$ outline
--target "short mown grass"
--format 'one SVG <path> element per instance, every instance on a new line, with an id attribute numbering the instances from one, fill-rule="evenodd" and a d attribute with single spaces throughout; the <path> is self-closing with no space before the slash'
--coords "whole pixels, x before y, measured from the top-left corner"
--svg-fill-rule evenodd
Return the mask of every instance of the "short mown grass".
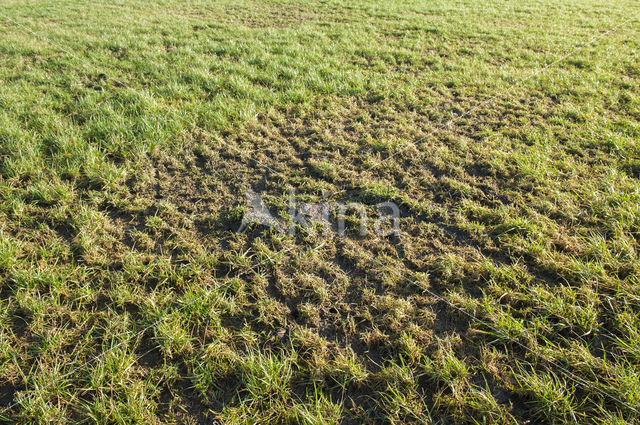
<path id="1" fill-rule="evenodd" d="M 632 424 L 640 420 L 640 6 L 633 1 L 463 0 L 326 0 L 150 1 L 7 0 L 0 9 L 0 419 L 7 423 L 222 423 L 226 424 L 443 423 Z M 290 192 L 305 203 L 364 204 L 368 233 L 359 235 L 360 212 L 346 215 L 344 236 L 315 226 L 289 234 L 253 224 L 236 233 L 248 208 L 246 190 L 256 191 L 274 214 L 287 219 Z M 394 202 L 400 209 L 400 234 L 384 236 L 372 232 L 379 202 Z"/>

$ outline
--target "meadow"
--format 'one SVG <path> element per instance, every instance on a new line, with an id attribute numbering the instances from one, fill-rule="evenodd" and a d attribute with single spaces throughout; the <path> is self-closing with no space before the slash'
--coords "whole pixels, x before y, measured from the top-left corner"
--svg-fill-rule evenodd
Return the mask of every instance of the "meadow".
<path id="1" fill-rule="evenodd" d="M 637 424 L 640 412 L 640 3 L 626 0 L 112 0 L 3 0 L 0 6 L 0 422 L 15 424 L 568 424 Z M 270 212 L 290 224 L 290 193 L 303 203 L 335 205 L 363 204 L 367 234 L 357 231 L 363 217 L 351 210 L 343 234 L 294 224 L 292 233 L 253 223 L 238 232 L 249 209 L 246 190 L 257 192 Z M 399 206 L 399 233 L 382 235 L 371 230 L 383 202 Z"/>

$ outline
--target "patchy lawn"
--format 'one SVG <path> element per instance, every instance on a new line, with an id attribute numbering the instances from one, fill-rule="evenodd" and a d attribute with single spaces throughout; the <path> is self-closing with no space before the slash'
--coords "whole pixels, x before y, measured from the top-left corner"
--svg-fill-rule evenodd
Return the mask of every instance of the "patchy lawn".
<path id="1" fill-rule="evenodd" d="M 558 0 L 425 0 L 85 1 L 5 0 L 0 9 L 0 418 L 7 423 L 271 424 L 538 423 L 637 423 L 640 417 L 640 4 L 632 1 Z M 279 228 L 247 222 L 250 189 L 283 225 Z M 309 219 L 305 227 L 289 203 L 293 196 L 299 204 L 327 207 L 329 225 Z M 397 206 L 397 232 L 378 228 L 381 202 Z"/>

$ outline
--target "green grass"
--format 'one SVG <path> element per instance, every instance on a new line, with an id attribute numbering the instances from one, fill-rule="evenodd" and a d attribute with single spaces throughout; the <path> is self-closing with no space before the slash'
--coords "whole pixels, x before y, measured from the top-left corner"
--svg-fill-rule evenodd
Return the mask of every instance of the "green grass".
<path id="1" fill-rule="evenodd" d="M 0 9 L 0 418 L 6 423 L 204 423 L 253 424 L 466 423 L 631 424 L 640 421 L 640 6 L 634 1 L 464 0 L 360 0 L 150 1 L 6 0 Z M 286 219 L 291 189 L 302 202 L 364 203 L 369 234 L 358 236 L 360 211 L 347 212 L 345 238 L 311 227 L 291 235 L 254 225 L 236 234 L 247 208 L 246 189 L 259 193 L 269 208 Z M 380 237 L 372 231 L 379 202 L 394 202 L 401 208 L 400 235 Z"/>

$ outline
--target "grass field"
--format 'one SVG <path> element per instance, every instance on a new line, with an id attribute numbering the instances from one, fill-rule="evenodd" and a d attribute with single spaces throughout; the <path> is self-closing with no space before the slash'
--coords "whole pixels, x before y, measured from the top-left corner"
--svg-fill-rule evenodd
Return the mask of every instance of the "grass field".
<path id="1" fill-rule="evenodd" d="M 498 424 L 631 424 L 640 421 L 640 3 L 620 0 L 236 0 L 208 1 L 154 0 L 3 0 L 0 6 L 0 421 L 4 423 L 223 424 Z M 250 208 L 244 193 L 251 188 L 275 216 L 295 224 L 288 209 L 292 190 L 299 201 L 334 206 L 354 202 L 364 205 L 368 234 L 358 234 L 359 212 L 347 214 L 345 235 L 297 225 L 293 234 L 256 224 L 237 232 Z M 380 201 L 398 205 L 400 233 L 386 236 L 371 231 Z"/>

